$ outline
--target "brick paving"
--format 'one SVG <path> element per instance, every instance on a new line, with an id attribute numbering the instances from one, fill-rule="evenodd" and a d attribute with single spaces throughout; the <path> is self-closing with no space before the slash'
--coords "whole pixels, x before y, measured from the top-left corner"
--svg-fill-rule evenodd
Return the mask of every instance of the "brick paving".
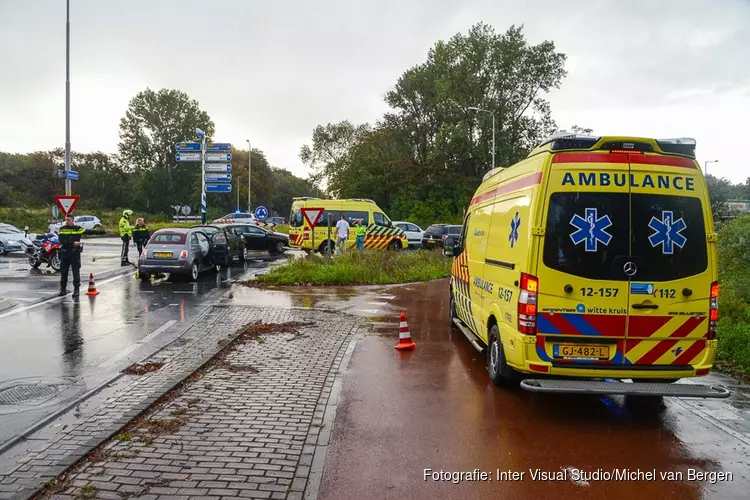
<path id="1" fill-rule="evenodd" d="M 193 327 L 174 348 L 169 348 L 148 361 L 164 361 L 162 369 L 135 379 L 131 386 L 103 405 L 99 411 L 67 432 L 60 440 L 26 457 L 17 469 L 0 477 L 0 498 L 29 498 L 43 481 L 59 476 L 57 487 L 47 489 L 42 496 L 55 499 L 192 498 L 260 498 L 300 500 L 304 493 L 331 389 L 345 351 L 362 322 L 351 316 L 324 312 L 232 306 L 220 307 Z M 158 402 L 158 398 L 188 376 L 235 337 L 244 325 L 260 321 L 264 323 L 306 322 L 310 325 L 296 327 L 296 333 L 267 334 L 263 339 L 239 343 L 220 360 Z M 136 424 L 126 425 L 140 414 Z M 101 444 L 92 455 L 87 454 Z"/>

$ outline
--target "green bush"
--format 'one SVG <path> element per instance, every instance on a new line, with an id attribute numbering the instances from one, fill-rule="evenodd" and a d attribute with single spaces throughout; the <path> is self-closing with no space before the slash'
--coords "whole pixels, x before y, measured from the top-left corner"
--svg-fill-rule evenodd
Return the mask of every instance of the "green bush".
<path id="1" fill-rule="evenodd" d="M 327 263 L 326 259 L 316 254 L 303 258 L 290 257 L 286 263 L 273 269 L 267 274 L 258 276 L 258 282 L 269 285 L 362 285 L 404 283 L 430 280 L 448 277 L 450 273 L 452 260 L 444 256 L 438 251 L 397 252 L 382 250 L 371 250 L 361 254 L 355 251 L 351 251 L 342 256 L 335 256 L 331 264 Z"/>
<path id="2" fill-rule="evenodd" d="M 717 357 L 720 367 L 739 375 L 750 375 L 750 217 L 741 217 L 722 224 L 718 245 L 720 286 L 718 338 L 719 342 Z"/>

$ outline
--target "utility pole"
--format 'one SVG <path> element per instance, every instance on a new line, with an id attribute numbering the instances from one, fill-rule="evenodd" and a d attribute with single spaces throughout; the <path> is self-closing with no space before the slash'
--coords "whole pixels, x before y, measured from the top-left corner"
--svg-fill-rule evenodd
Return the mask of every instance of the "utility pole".
<path id="1" fill-rule="evenodd" d="M 71 170 L 71 154 L 70 131 L 70 18 L 70 0 L 66 0 L 66 88 L 66 128 L 65 151 L 65 195 L 68 196 L 72 195 L 72 182 L 67 173 Z"/>
<path id="2" fill-rule="evenodd" d="M 252 151 L 251 147 L 250 140 L 245 140 L 248 144 L 248 213 L 252 213 L 251 204 L 251 161 Z"/>

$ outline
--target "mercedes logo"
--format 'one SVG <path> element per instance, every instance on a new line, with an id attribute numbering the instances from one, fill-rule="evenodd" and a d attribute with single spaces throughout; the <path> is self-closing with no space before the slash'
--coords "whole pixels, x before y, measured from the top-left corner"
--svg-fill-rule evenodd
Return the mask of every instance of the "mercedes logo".
<path id="1" fill-rule="evenodd" d="M 624 273 L 628 276 L 634 276 L 637 272 L 637 266 L 632 262 L 628 262 L 624 264 L 623 269 Z"/>

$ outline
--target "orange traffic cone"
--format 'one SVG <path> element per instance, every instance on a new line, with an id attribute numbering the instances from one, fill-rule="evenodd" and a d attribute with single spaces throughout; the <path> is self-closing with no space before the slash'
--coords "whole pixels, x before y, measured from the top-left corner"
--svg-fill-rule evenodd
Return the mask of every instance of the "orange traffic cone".
<path id="1" fill-rule="evenodd" d="M 88 289 L 85 295 L 91 296 L 95 296 L 99 294 L 98 289 L 97 291 L 93 273 L 90 273 L 89 284 Z"/>
<path id="2" fill-rule="evenodd" d="M 408 326 L 405 315 L 406 314 L 402 312 L 400 315 L 399 342 L 400 343 L 393 347 L 400 350 L 409 349 L 413 349 L 417 346 L 412 340 L 410 334 Z"/>

